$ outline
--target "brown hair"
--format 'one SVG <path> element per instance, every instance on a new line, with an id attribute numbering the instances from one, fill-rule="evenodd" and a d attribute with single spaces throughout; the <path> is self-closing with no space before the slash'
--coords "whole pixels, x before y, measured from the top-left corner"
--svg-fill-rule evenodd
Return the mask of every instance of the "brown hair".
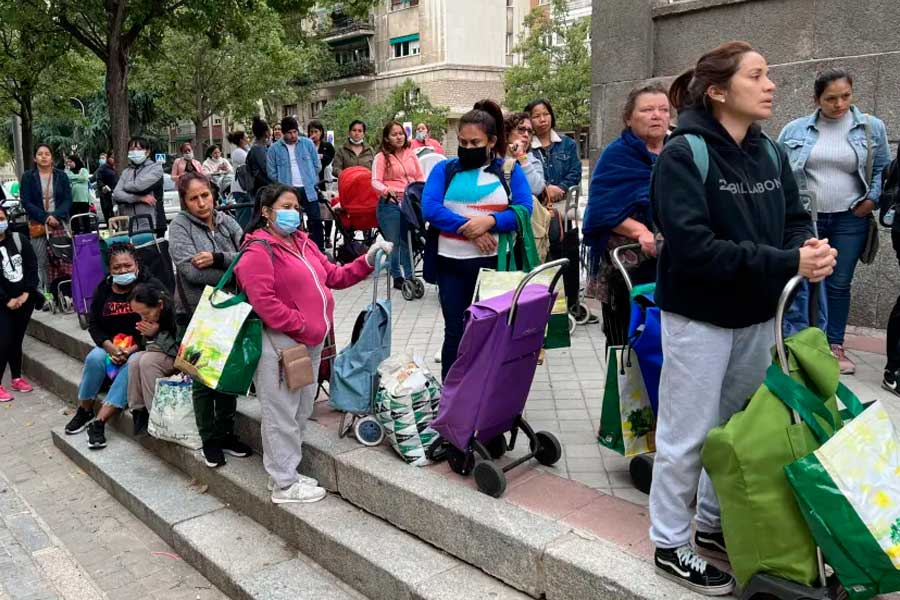
<path id="1" fill-rule="evenodd" d="M 182 210 L 186 210 L 186 206 L 185 199 L 191 183 L 198 181 L 203 182 L 212 193 L 212 190 L 209 179 L 205 174 L 192 171 L 188 171 L 179 177 L 177 188 L 178 193 Z"/>
<path id="2" fill-rule="evenodd" d="M 384 156 L 385 166 L 385 177 L 389 176 L 392 172 L 392 166 L 390 156 L 396 152 L 389 139 L 390 133 L 395 126 L 400 127 L 404 134 L 404 143 L 400 150 L 410 148 L 410 142 L 409 137 L 403 124 L 395 120 L 387 122 L 384 127 L 382 133 L 380 149 Z"/>
<path id="3" fill-rule="evenodd" d="M 513 112 L 506 115 L 504 122 L 505 129 L 507 134 L 517 128 L 520 124 L 526 120 L 531 121 L 530 113 L 525 112 Z"/>
<path id="4" fill-rule="evenodd" d="M 710 111 L 707 92 L 712 85 L 725 89 L 738 69 L 742 58 L 745 54 L 756 51 L 751 45 L 743 41 L 732 41 L 723 44 L 702 56 L 694 68 L 682 74 L 671 84 L 668 95 L 671 104 L 677 110 L 688 108 L 703 108 Z"/>
<path id="5" fill-rule="evenodd" d="M 627 96 L 622 115 L 623 124 L 627 127 L 627 122 L 631 117 L 635 109 L 637 100 L 641 95 L 648 94 L 659 94 L 668 95 L 668 89 L 660 82 L 653 82 L 632 89 Z"/>
<path id="6" fill-rule="evenodd" d="M 495 144 L 491 150 L 491 158 L 505 155 L 507 146 L 507 139 L 502 110 L 498 104 L 492 100 L 485 99 L 475 103 L 473 109 L 463 115 L 459 121 L 458 130 L 467 125 L 477 125 L 487 136 L 496 138 Z"/>

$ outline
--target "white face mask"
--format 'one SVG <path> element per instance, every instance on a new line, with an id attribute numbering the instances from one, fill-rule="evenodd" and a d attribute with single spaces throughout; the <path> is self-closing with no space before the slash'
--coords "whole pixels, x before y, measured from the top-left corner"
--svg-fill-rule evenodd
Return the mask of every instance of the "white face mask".
<path id="1" fill-rule="evenodd" d="M 147 157 L 146 151 L 142 150 L 132 150 L 128 152 L 128 158 L 130 162 L 136 165 L 142 164 Z"/>
<path id="2" fill-rule="evenodd" d="M 189 161 L 193 160 L 194 156 L 192 152 L 188 152 L 183 154 L 183 156 L 185 160 Z"/>

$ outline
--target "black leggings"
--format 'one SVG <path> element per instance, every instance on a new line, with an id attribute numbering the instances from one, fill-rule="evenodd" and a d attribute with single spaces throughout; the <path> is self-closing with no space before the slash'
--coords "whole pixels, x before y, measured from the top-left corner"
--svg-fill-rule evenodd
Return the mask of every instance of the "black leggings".
<path id="1" fill-rule="evenodd" d="M 23 306 L 16 310 L 12 310 L 6 307 L 4 303 L 0 309 L 0 380 L 5 373 L 6 366 L 9 365 L 11 373 L 13 379 L 21 377 L 22 359 L 22 346 L 27 326 L 33 313 L 34 301 L 30 298 Z"/>
<path id="2" fill-rule="evenodd" d="M 887 359 L 886 370 L 895 371 L 900 368 L 900 297 L 899 295 L 890 314 L 887 327 Z M 897 256 L 898 262 L 900 262 L 900 228 L 896 228 L 891 231 L 893 246 Z"/>

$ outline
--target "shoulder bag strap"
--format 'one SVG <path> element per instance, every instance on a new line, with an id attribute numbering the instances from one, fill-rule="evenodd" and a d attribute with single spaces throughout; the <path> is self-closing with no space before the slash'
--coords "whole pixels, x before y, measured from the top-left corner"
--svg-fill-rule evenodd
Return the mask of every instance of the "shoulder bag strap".
<path id="1" fill-rule="evenodd" d="M 816 417 L 820 417 L 831 428 L 832 432 L 836 431 L 836 426 L 832 415 L 822 400 L 805 387 L 783 373 L 778 365 L 772 364 L 767 371 L 764 385 L 780 400 L 789 408 L 797 412 L 801 419 L 810 429 L 820 444 L 824 444 L 831 436 L 825 429 Z"/>
<path id="2" fill-rule="evenodd" d="M 226 308 L 240 304 L 246 301 L 246 294 L 242 292 L 235 295 L 221 302 L 215 302 L 212 298 L 228 284 L 233 277 L 233 273 L 236 266 L 243 255 L 252 244 L 257 243 L 264 244 L 268 251 L 274 262 L 274 255 L 268 242 L 264 240 L 253 240 L 248 243 L 240 250 L 216 285 L 210 299 L 212 306 L 216 308 Z"/>
<path id="3" fill-rule="evenodd" d="M 864 115 L 864 125 L 866 140 L 866 148 L 867 152 L 866 163 L 866 186 L 870 186 L 873 177 L 874 155 L 875 153 L 872 145 L 871 126 L 868 117 Z"/>
<path id="4" fill-rule="evenodd" d="M 694 134 L 685 134 L 684 137 L 688 143 L 695 165 L 700 173 L 702 182 L 705 184 L 707 180 L 709 168 L 709 158 L 707 145 L 705 141 L 701 136 Z"/>

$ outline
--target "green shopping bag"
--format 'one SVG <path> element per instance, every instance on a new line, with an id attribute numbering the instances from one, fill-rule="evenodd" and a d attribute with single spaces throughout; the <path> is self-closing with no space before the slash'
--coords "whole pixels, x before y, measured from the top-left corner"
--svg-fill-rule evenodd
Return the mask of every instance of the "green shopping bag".
<path id="1" fill-rule="evenodd" d="M 815 543 L 784 473 L 785 466 L 817 449 L 819 444 L 810 427 L 833 429 L 841 424 L 835 397 L 839 380 L 839 368 L 822 330 L 809 327 L 786 340 L 790 378 L 775 363 L 770 367 L 764 384 L 754 393 L 745 409 L 735 414 L 726 424 L 711 431 L 702 450 L 702 462 L 713 483 L 721 508 L 721 520 L 731 565 L 738 582 L 743 587 L 755 573 L 766 573 L 806 585 L 817 585 L 818 572 Z M 820 399 L 809 405 L 799 405 L 784 389 L 784 381 L 792 379 L 813 390 Z M 810 416 L 806 422 L 792 424 L 791 403 Z"/>
<path id="2" fill-rule="evenodd" d="M 608 349 L 607 370 L 598 440 L 600 444 L 626 457 L 655 452 L 655 421 L 648 392 L 644 383 L 636 356 L 620 346 L 613 346 Z"/>
<path id="3" fill-rule="evenodd" d="M 197 307 L 181 341 L 175 361 L 175 367 L 212 390 L 239 395 L 247 394 L 261 354 L 262 338 L 262 322 L 253 312 L 245 293 L 230 294 L 221 290 L 231 281 L 234 269 L 243 254 L 243 249 L 234 259 L 215 287 L 206 286 Z"/>
<path id="4" fill-rule="evenodd" d="M 838 395 L 855 418 L 829 439 L 824 431 L 823 445 L 819 449 L 787 466 L 785 472 L 807 523 L 827 562 L 833 569 L 851 599 L 866 599 L 878 594 L 900 591 L 900 441 L 888 415 L 881 403 L 877 401 L 864 409 L 848 389 L 842 388 Z"/>

